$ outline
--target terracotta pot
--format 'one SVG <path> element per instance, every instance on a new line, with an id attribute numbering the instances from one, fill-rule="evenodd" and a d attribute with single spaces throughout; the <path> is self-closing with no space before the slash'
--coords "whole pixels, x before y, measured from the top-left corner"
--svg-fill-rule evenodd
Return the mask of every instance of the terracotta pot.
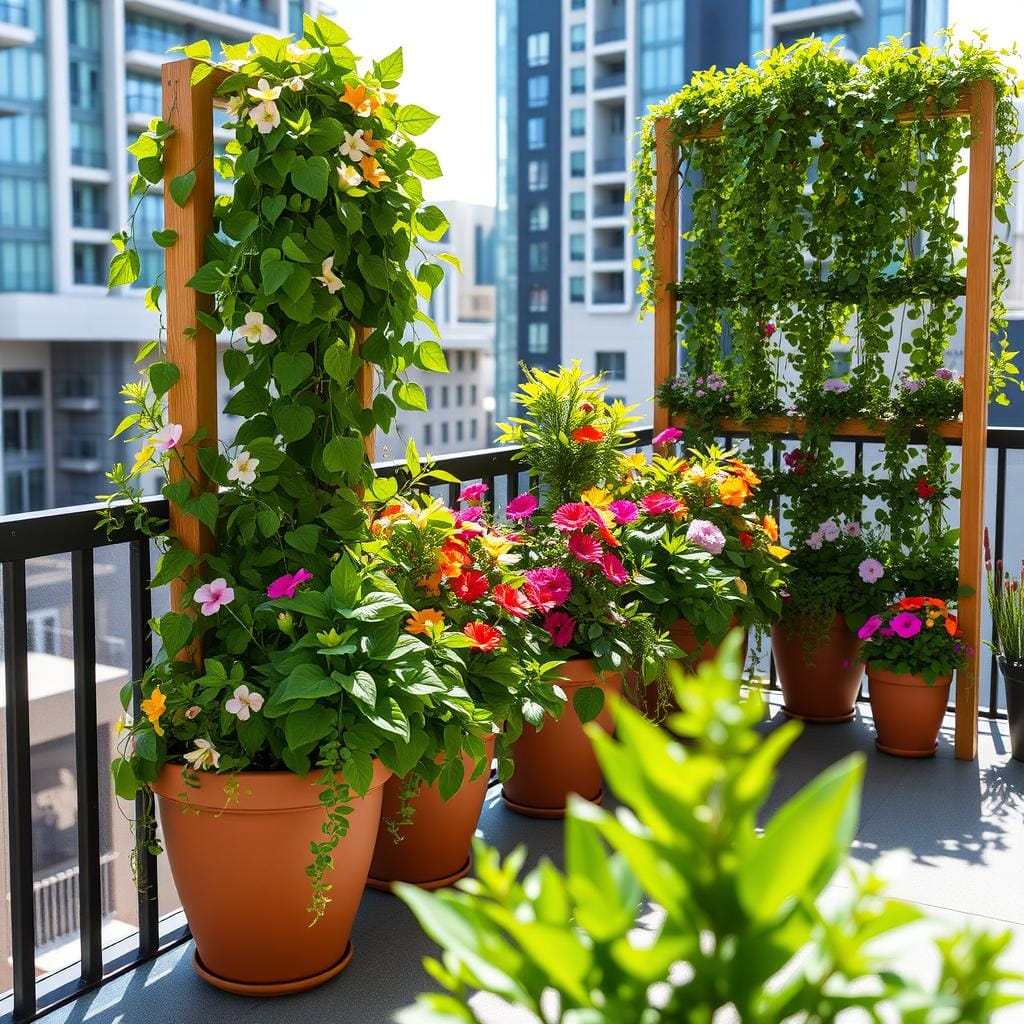
<path id="1" fill-rule="evenodd" d="M 674 662 L 685 672 L 695 674 L 702 664 L 714 660 L 718 652 L 718 645 L 707 642 L 702 644 L 698 643 L 690 623 L 679 618 L 668 630 L 672 642 L 683 651 L 684 657 Z M 643 687 L 635 704 L 651 721 L 659 721 L 678 710 L 674 697 L 667 697 L 659 703 L 658 686 L 655 682 Z M 748 632 L 744 631 L 741 650 L 742 659 L 745 665 L 748 652 Z M 730 631 L 740 625 L 735 618 L 730 621 Z M 635 674 L 630 681 L 636 679 Z"/>
<path id="2" fill-rule="evenodd" d="M 591 659 L 573 659 L 562 667 L 560 684 L 569 699 L 558 721 L 547 715 L 540 730 L 525 723 L 522 735 L 512 744 L 510 752 L 514 765 L 513 776 L 503 784 L 502 799 L 510 809 L 532 817 L 549 818 L 564 818 L 569 793 L 575 793 L 594 802 L 600 803 L 604 795 L 600 769 L 591 743 L 576 713 L 573 702 L 574 694 L 586 686 L 599 685 L 607 693 L 621 693 L 623 677 L 616 673 L 606 673 L 602 679 L 598 679 Z M 614 728 L 607 703 L 596 720 L 608 733 Z"/>
<path id="3" fill-rule="evenodd" d="M 855 714 L 855 707 L 864 673 L 864 664 L 859 655 L 859 639 L 846 625 L 843 615 L 836 614 L 824 636 L 813 636 L 814 622 L 801 615 L 773 626 L 771 637 L 772 650 L 785 703 L 782 709 L 786 715 L 811 722 L 828 723 L 849 721 Z"/>
<path id="4" fill-rule="evenodd" d="M 899 675 L 868 665 L 869 693 L 877 736 L 875 742 L 879 750 L 896 756 L 920 758 L 933 756 L 937 748 L 937 738 L 948 704 L 951 676 L 940 679 L 930 686 L 921 676 Z"/>
<path id="5" fill-rule="evenodd" d="M 351 959 L 350 932 L 365 884 L 379 823 L 383 786 L 390 772 L 375 760 L 371 788 L 364 798 L 352 797 L 349 830 L 334 852 L 334 865 L 324 879 L 332 888 L 325 915 L 311 928 L 308 910 L 312 890 L 305 869 L 311 861 L 310 843 L 321 838 L 325 812 L 311 774 L 306 779 L 289 772 L 241 772 L 237 777 L 237 800 L 224 793 L 229 777 L 198 773 L 198 787 L 184 785 L 181 766 L 165 766 L 153 787 L 158 799 L 162 833 L 172 874 L 196 944 L 194 963 L 198 974 L 216 987 L 244 995 L 273 996 L 310 989 L 336 975 Z"/>
<path id="6" fill-rule="evenodd" d="M 490 778 L 489 766 L 494 754 L 495 739 L 492 735 L 485 742 L 488 767 L 474 780 L 469 779 L 476 765 L 473 759 L 464 754 L 465 780 L 459 791 L 446 802 L 441 797 L 437 783 L 421 785 L 411 801 L 413 812 L 412 822 L 400 828 L 398 842 L 386 824 L 400 814 L 402 780 L 393 775 L 384 785 L 381 819 L 367 884 L 373 888 L 390 891 L 393 882 L 403 881 L 429 890 L 450 885 L 467 874 L 471 865 L 471 841 L 477 826 Z"/>
<path id="7" fill-rule="evenodd" d="M 1012 662 L 999 655 L 998 663 L 1004 679 L 1012 757 L 1019 761 L 1024 761 L 1024 664 Z"/>

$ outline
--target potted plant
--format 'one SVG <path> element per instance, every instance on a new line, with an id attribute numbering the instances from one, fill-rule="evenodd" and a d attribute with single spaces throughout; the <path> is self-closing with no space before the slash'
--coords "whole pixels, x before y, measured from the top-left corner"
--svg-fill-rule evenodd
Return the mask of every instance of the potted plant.
<path id="1" fill-rule="evenodd" d="M 877 736 L 875 745 L 886 753 L 906 757 L 931 757 L 937 749 L 937 738 L 947 707 L 953 672 L 965 665 L 969 652 L 959 631 L 956 617 L 943 600 L 935 597 L 911 596 L 902 599 L 881 614 L 869 616 L 858 632 L 869 681 L 869 693 Z"/>
<path id="2" fill-rule="evenodd" d="M 1015 578 L 1004 570 L 1001 561 L 992 562 L 987 528 L 984 537 L 986 579 L 989 604 L 993 622 L 994 639 L 992 645 L 1004 681 L 1012 754 L 1014 759 L 1024 762 L 1024 586 L 1024 564 L 1021 575 Z"/>
<path id="3" fill-rule="evenodd" d="M 383 567 L 414 611 L 403 628 L 430 643 L 437 658 L 459 675 L 482 723 L 494 727 L 485 740 L 485 757 L 475 760 L 470 750 L 437 769 L 436 778 L 393 776 L 385 782 L 382 817 L 370 870 L 369 885 L 385 890 L 398 880 L 433 889 L 451 884 L 469 871 L 471 842 L 483 803 L 497 746 L 499 775 L 507 780 L 513 766 L 507 748 L 521 731 L 525 715 L 537 723 L 545 712 L 558 719 L 563 707 L 562 692 L 553 685 L 562 659 L 554 655 L 549 635 L 533 617 L 522 617 L 508 595 L 524 580 L 513 529 L 494 523 L 485 503 L 486 484 L 472 484 L 462 490 L 459 510 L 448 508 L 438 498 L 391 495 L 383 480 L 376 487 L 389 497 L 377 503 L 371 525 L 374 541 L 364 546 L 364 555 Z M 409 488 L 418 488 L 433 476 L 429 466 L 422 466 L 410 441 L 408 458 Z"/>
<path id="4" fill-rule="evenodd" d="M 172 872 L 196 942 L 196 965 L 203 977 L 225 989 L 263 996 L 308 988 L 340 971 L 349 957 L 348 935 L 369 868 L 387 775 L 434 777 L 438 754 L 461 766 L 464 751 L 481 761 L 488 723 L 466 695 L 460 654 L 402 626 L 415 611 L 381 567 L 365 562 L 361 545 L 371 540 L 363 500 L 375 483 L 364 438 L 392 423 L 397 408 L 424 408 L 422 388 L 403 379 L 407 366 L 444 370 L 444 355 L 436 342 L 402 340 L 443 269 L 430 260 L 412 277 L 405 263 L 418 236 L 439 238 L 447 225 L 439 209 L 421 206 L 422 176 L 437 176 L 437 160 L 414 140 L 435 118 L 418 106 L 401 104 L 392 92 L 403 69 L 400 49 L 359 74 L 344 30 L 322 16 L 306 20 L 302 40 L 259 35 L 213 61 L 205 41 L 188 47 L 194 84 L 217 69 L 234 137 L 215 166 L 235 187 L 215 203 L 216 236 L 206 240 L 207 261 L 188 283 L 210 298 L 186 333 L 230 334 L 222 365 L 233 392 L 224 411 L 241 419 L 233 441 L 218 448 L 202 426 L 192 437 L 168 417 L 164 399 L 183 375 L 157 342 L 145 347 L 143 377 L 123 390 L 131 409 L 118 431 L 143 445 L 133 465 L 113 468 L 114 497 L 128 500 L 109 516 L 132 515 L 164 549 L 151 585 L 173 584 L 175 608 L 154 623 L 163 649 L 141 681 L 139 711 L 123 735 L 113 769 L 119 796 L 145 798 L 138 841 L 153 848 L 154 793 Z M 176 127 L 156 118 L 130 150 L 139 160 L 131 191 L 139 200 L 163 175 L 163 156 Z M 199 519 L 212 543 L 191 551 L 142 502 L 141 476 L 156 471 L 176 522 Z M 141 263 L 131 228 L 116 235 L 110 286 L 132 283 Z M 194 169 L 168 182 L 169 196 L 181 207 L 193 201 Z M 352 378 L 372 371 L 381 391 L 368 409 Z M 178 244 L 174 230 L 153 236 L 165 248 Z M 160 287 L 147 291 L 147 305 L 158 306 Z"/>

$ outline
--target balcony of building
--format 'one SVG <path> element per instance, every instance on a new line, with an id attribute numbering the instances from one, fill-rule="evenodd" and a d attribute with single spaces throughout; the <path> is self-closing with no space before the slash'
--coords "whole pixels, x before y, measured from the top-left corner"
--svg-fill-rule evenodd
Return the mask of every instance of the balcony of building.
<path id="1" fill-rule="evenodd" d="M 593 71 L 592 86 L 594 93 L 608 94 L 613 93 L 620 93 L 626 88 L 626 65 L 624 57 L 620 54 L 611 54 L 595 57 L 593 64 Z"/>
<path id="2" fill-rule="evenodd" d="M 623 185 L 597 185 L 593 191 L 593 199 L 591 215 L 593 221 L 611 221 L 622 222 L 627 218 L 628 214 L 625 197 L 625 190 Z"/>
<path id="3" fill-rule="evenodd" d="M 35 40 L 35 34 L 29 25 L 28 8 L 25 2 L 11 2 L 0 2 L 0 49 L 20 46 L 31 45 Z"/>
<path id="4" fill-rule="evenodd" d="M 281 24 L 281 6 L 279 0 L 175 0 L 125 0 L 125 12 L 151 16 L 168 21 L 186 24 L 203 32 L 225 32 L 243 38 L 270 28 L 278 28 Z"/>
<path id="5" fill-rule="evenodd" d="M 773 0 L 771 11 L 771 25 L 776 33 L 791 33 L 795 31 L 824 29 L 832 25 L 849 24 L 863 18 L 863 9 L 859 0 Z"/>
<path id="6" fill-rule="evenodd" d="M 624 228 L 602 227 L 594 230 L 592 235 L 593 241 L 591 252 L 591 263 L 596 264 L 613 263 L 620 264 L 626 259 L 626 248 Z"/>

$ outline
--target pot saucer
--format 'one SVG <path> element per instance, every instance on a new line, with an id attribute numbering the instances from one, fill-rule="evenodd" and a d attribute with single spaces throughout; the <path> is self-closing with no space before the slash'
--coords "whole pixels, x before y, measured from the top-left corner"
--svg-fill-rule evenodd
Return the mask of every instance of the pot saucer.
<path id="1" fill-rule="evenodd" d="M 209 970 L 203 963 L 196 948 L 193 958 L 193 966 L 201 978 L 215 987 L 234 994 L 255 997 L 273 997 L 298 993 L 317 987 L 340 973 L 350 962 L 353 952 L 352 942 L 348 942 L 341 959 L 323 971 L 311 976 L 287 981 L 262 983 L 242 982 L 220 977 Z"/>
<path id="2" fill-rule="evenodd" d="M 842 723 L 853 720 L 856 716 L 856 708 L 842 715 L 834 716 L 814 716 L 801 714 L 791 711 L 787 706 L 782 705 L 781 709 L 784 715 L 789 718 L 811 723 L 824 724 Z"/>
<path id="3" fill-rule="evenodd" d="M 541 819 L 564 819 L 566 812 L 566 808 L 536 807 L 515 802 L 507 797 L 503 788 L 501 796 L 502 801 L 507 808 L 522 815 Z M 594 797 L 588 798 L 589 802 L 599 805 L 603 803 L 605 793 L 603 786 Z"/>
<path id="4" fill-rule="evenodd" d="M 423 890 L 434 890 L 450 886 L 468 874 L 472 866 L 472 858 L 468 857 L 460 869 L 442 878 L 420 882 L 406 882 Z M 394 882 L 404 882 L 404 879 L 394 879 L 390 880 L 378 879 L 371 877 L 367 878 L 367 887 L 378 891 L 391 892 Z"/>
<path id="5" fill-rule="evenodd" d="M 938 743 L 930 750 L 926 751 L 916 750 L 906 750 L 881 744 L 876 738 L 875 745 L 878 750 L 889 755 L 906 758 L 915 758 L 920 759 L 932 757 L 936 754 L 938 747 Z"/>

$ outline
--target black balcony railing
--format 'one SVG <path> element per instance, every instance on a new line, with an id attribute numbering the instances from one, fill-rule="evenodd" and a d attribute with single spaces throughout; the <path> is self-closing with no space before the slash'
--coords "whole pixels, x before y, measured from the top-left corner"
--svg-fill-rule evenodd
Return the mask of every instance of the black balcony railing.
<path id="1" fill-rule="evenodd" d="M 26 6 L 16 3 L 0 2 L 0 22 L 23 27 L 28 27 L 28 11 Z"/>
<path id="2" fill-rule="evenodd" d="M 594 33 L 594 44 L 599 45 L 619 41 L 624 39 L 626 34 L 625 22 L 622 22 L 598 29 Z"/>
<path id="3" fill-rule="evenodd" d="M 109 533 L 99 527 L 101 506 L 82 506 L 0 518 L 0 560 L 2 575 L 8 810 L 7 825 L 13 991 L 0 998 L 0 1018 L 22 1024 L 70 1002 L 88 990 L 153 958 L 190 937 L 180 917 L 161 923 L 154 855 L 143 853 L 136 866 L 139 929 L 137 939 L 104 950 L 101 926 L 110 913 L 112 852 L 102 843 L 100 781 L 107 768 L 100 760 L 97 724 L 97 622 L 94 573 L 95 552 L 116 545 L 128 545 L 128 572 L 115 583 L 130 614 L 130 677 L 139 680 L 153 656 L 150 541 L 129 520 Z M 42 880 L 33 873 L 33 797 L 30 765 L 29 610 L 26 562 L 69 555 L 71 562 L 71 596 L 75 769 L 78 813 L 76 865 Z M 463 482 L 485 482 L 498 509 L 532 484 L 509 446 L 443 457 L 437 464 Z M 1007 452 L 1024 450 L 1024 428 L 991 428 L 988 451 L 994 459 L 994 556 L 1002 558 L 1006 536 Z M 36 952 L 45 942 L 77 934 L 81 943 L 81 963 L 52 977 L 36 978 Z M 986 718 L 1003 718 L 998 702 L 998 680 L 994 658 L 990 664 Z M 458 500 L 460 484 L 443 484 L 433 490 L 453 504 Z M 379 475 L 401 477 L 404 461 L 377 464 Z M 867 439 L 852 443 L 855 466 L 863 469 Z M 168 503 L 157 496 L 145 500 L 153 514 L 166 516 Z M 651 428 L 637 431 L 636 447 L 650 448 Z M 768 666 L 768 685 L 776 687 L 774 665 Z"/>
<path id="4" fill-rule="evenodd" d="M 623 70 L 603 74 L 595 75 L 594 80 L 594 89 L 599 90 L 624 87 L 627 73 Z"/>

